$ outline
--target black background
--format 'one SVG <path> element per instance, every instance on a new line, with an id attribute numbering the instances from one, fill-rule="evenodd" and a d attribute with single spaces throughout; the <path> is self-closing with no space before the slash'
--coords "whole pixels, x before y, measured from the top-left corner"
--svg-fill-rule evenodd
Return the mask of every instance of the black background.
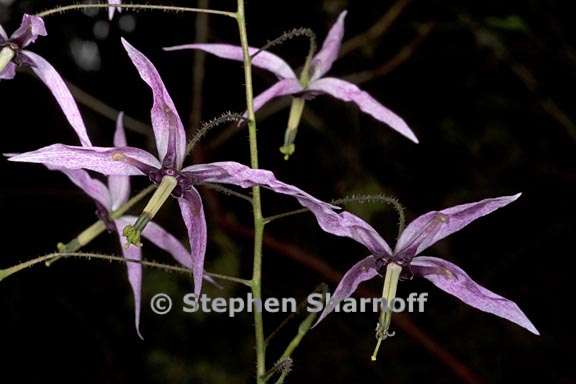
<path id="1" fill-rule="evenodd" d="M 517 302 L 543 334 L 539 338 L 508 322 L 463 305 L 421 280 L 402 283 L 399 294 L 431 292 L 426 313 L 408 315 L 412 323 L 435 343 L 432 349 L 411 331 L 397 329 L 397 336 L 385 342 L 378 362 L 370 363 L 375 316 L 370 314 L 334 314 L 309 334 L 295 354 L 289 383 L 412 382 L 482 382 L 574 382 L 573 300 L 576 120 L 573 110 L 576 60 L 570 2 L 557 0 L 503 1 L 411 1 L 384 34 L 337 62 L 330 74 L 343 77 L 382 66 L 413 41 L 424 26 L 433 26 L 407 59 L 388 72 L 361 85 L 364 89 L 405 118 L 422 142 L 417 146 L 348 105 L 322 96 L 307 105 L 315 117 L 302 122 L 295 157 L 286 163 L 278 152 L 287 118 L 287 108 L 258 122 L 262 167 L 325 200 L 357 193 L 384 193 L 396 196 L 407 209 L 409 220 L 432 209 L 523 191 L 523 198 L 436 245 L 429 253 L 456 262 L 481 284 Z M 145 341 L 140 341 L 133 330 L 131 297 L 123 266 L 99 261 L 66 260 L 50 268 L 37 267 L 0 282 L 0 381 L 21 384 L 37 379 L 58 382 L 107 383 L 240 383 L 254 381 L 253 319 L 246 313 L 232 320 L 222 315 L 188 315 L 175 311 L 162 318 L 148 310 L 148 300 L 159 291 L 178 297 L 193 288 L 188 277 L 149 269 L 145 270 L 142 327 Z M 47 18 L 48 35 L 29 48 L 47 58 L 66 79 L 114 108 L 148 124 L 151 97 L 119 43 L 122 35 L 155 62 L 185 122 L 192 120 L 193 53 L 164 53 L 160 47 L 191 42 L 195 36 L 195 15 L 136 12 L 136 29 L 131 33 L 122 32 L 115 17 L 107 39 L 94 40 L 94 22 L 108 20 L 103 10 L 93 17 L 79 12 Z M 0 266 L 6 267 L 52 251 L 58 242 L 70 239 L 95 220 L 93 203 L 62 176 L 32 164 L 16 164 L 1 160 L 0 210 L 3 221 Z M 308 263 L 299 262 L 281 249 L 265 247 L 264 296 L 304 296 L 323 280 L 336 287 L 327 275 L 310 268 L 311 256 L 341 273 L 366 254 L 365 250 L 352 242 L 322 234 L 309 215 L 301 215 L 271 224 L 266 231 L 284 246 L 293 246 Z M 57 142 L 76 144 L 75 138 L 53 98 L 39 80 L 22 71 L 15 80 L 0 82 L 0 152 L 21 152 Z M 395 1 L 251 1 L 247 5 L 250 42 L 258 47 L 292 27 L 309 26 L 322 38 L 340 11 L 347 7 L 346 39 L 364 32 L 392 7 Z M 247 277 L 251 271 L 251 240 L 235 227 L 222 225 L 224 218 L 248 229 L 252 218 L 246 204 L 228 196 L 205 194 L 210 235 L 207 270 Z M 208 119 L 228 110 L 244 110 L 242 65 L 208 56 L 204 81 L 202 119 Z M 202 140 L 195 159 L 249 161 L 247 133 L 244 129 L 216 148 L 215 141 L 228 127 L 220 127 Z M 352 205 L 348 208 L 368 219 L 392 244 L 395 233 L 395 214 L 381 205 Z M 0 6 L 0 22 L 9 33 L 18 27 L 22 12 L 35 13 L 61 1 L 18 1 Z M 74 38 L 98 43 L 102 63 L 99 71 L 81 71 L 69 51 Z M 82 105 L 82 111 L 94 143 L 110 145 L 114 122 Z M 209 41 L 237 43 L 238 36 L 232 19 L 210 17 Z M 306 40 L 295 40 L 273 50 L 295 66 L 301 65 L 307 50 Z M 164 208 L 158 221 L 185 241 L 185 235 L 174 202 Z M 265 213 L 273 214 L 297 207 L 292 201 L 264 194 Z M 268 348 L 271 363 L 297 329 L 293 321 Z M 114 236 L 104 236 L 85 250 L 118 254 Z M 255 69 L 255 89 L 260 92 L 275 79 L 269 73 Z M 173 263 L 166 255 L 150 246 L 144 250 L 146 258 Z M 207 290 L 212 295 L 245 295 L 243 288 L 226 285 L 225 291 Z M 137 147 L 149 145 L 143 134 L 129 132 L 129 142 Z M 268 315 L 265 329 L 270 333 L 283 317 Z M 233 0 L 211 1 L 214 8 L 235 9 Z M 521 20 L 521 27 L 499 25 L 511 17 Z M 146 186 L 145 179 L 134 179 L 135 190 Z M 460 363 L 447 364 L 446 352 Z M 381 282 L 375 281 L 367 286 L 379 291 Z M 175 1 L 171 4 L 196 5 L 194 1 Z"/>

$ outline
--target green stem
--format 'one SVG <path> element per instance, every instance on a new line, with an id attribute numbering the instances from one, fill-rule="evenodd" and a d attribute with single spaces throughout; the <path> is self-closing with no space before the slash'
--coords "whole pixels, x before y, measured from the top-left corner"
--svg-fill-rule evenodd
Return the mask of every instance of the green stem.
<path id="1" fill-rule="evenodd" d="M 58 252 L 38 257 L 28 261 L 6 269 L 0 270 L 0 281 L 20 271 L 34 266 L 43 262 L 47 263 L 56 259 L 71 257 L 112 261 L 123 263 L 131 262 L 140 264 L 146 267 L 161 269 L 168 271 L 192 274 L 192 271 L 188 268 L 169 265 L 155 262 L 140 260 L 131 260 L 121 256 L 108 255 L 93 253 L 67 252 Z M 252 281 L 230 276 L 206 272 L 207 275 L 215 279 L 242 284 L 250 287 Z"/>
<path id="2" fill-rule="evenodd" d="M 245 16 L 245 4 L 244 0 L 238 0 L 236 16 L 244 58 L 243 62 L 244 70 L 245 84 L 250 150 L 251 164 L 252 169 L 258 169 L 258 152 L 257 133 L 255 115 L 253 101 L 254 97 L 253 93 L 252 70 Z M 263 241 L 264 221 L 262 214 L 260 188 L 256 186 L 252 188 L 252 192 L 254 228 L 254 248 L 253 259 L 252 292 L 253 296 L 256 301 L 261 300 L 262 245 Z M 254 310 L 255 335 L 256 343 L 256 354 L 257 384 L 265 384 L 264 378 L 266 371 L 266 349 L 264 331 L 263 316 L 262 311 Z"/>
<path id="3" fill-rule="evenodd" d="M 236 14 L 232 12 L 208 9 L 162 5 L 138 4 L 74 4 L 54 8 L 35 14 L 39 17 L 43 17 L 74 11 L 88 9 L 117 8 L 137 10 L 156 10 L 168 12 L 192 12 L 226 16 L 236 18 Z"/>
<path id="4" fill-rule="evenodd" d="M 59 243 L 57 248 L 61 252 L 75 252 L 92 241 L 106 230 L 105 224 L 101 221 L 98 221 L 83 231 L 75 238 L 67 244 Z M 110 218 L 113 220 L 117 220 L 121 217 L 136 204 L 154 190 L 156 186 L 152 185 L 137 194 L 127 202 L 119 207 L 118 209 L 110 214 Z M 46 261 L 46 266 L 51 266 L 54 262 L 58 261 L 61 257 L 56 257 Z"/>

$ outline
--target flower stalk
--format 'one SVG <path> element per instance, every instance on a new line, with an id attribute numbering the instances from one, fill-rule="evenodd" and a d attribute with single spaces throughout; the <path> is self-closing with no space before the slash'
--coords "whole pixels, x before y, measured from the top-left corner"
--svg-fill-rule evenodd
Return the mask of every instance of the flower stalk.
<path id="1" fill-rule="evenodd" d="M 106 224 L 100 220 L 83 231 L 75 238 L 66 244 L 62 243 L 57 244 L 57 248 L 60 253 L 65 253 L 76 252 L 106 231 Z M 117 210 L 111 213 L 110 217 L 113 221 L 121 217 L 146 196 L 154 190 L 155 186 L 149 186 L 136 195 L 127 202 L 119 207 Z M 46 264 L 47 268 L 55 262 L 59 260 L 61 256 L 51 258 L 47 259 Z"/>
<path id="2" fill-rule="evenodd" d="M 54 15 L 74 11 L 89 9 L 100 9 L 121 8 L 127 10 L 154 10 L 168 12 L 186 12 L 201 13 L 225 16 L 235 18 L 236 14 L 232 12 L 218 10 L 187 7 L 183 7 L 166 5 L 138 4 L 73 4 L 54 8 L 38 13 L 36 16 L 43 18 Z"/>

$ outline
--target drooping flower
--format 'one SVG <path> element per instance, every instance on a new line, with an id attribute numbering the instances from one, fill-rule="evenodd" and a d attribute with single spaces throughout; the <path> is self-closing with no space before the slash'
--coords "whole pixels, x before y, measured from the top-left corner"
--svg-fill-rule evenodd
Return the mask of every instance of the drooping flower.
<path id="1" fill-rule="evenodd" d="M 183 167 L 186 150 L 186 136 L 183 125 L 172 100 L 156 68 L 145 56 L 126 41 L 122 40 L 124 46 L 141 77 L 151 88 L 153 95 L 153 106 L 151 112 L 151 117 L 158 153 L 158 158 L 145 150 L 121 145 L 114 147 L 84 147 L 56 144 L 34 151 L 10 157 L 10 161 L 40 163 L 52 167 L 71 170 L 86 169 L 113 177 L 120 176 L 145 175 L 154 183 L 158 185 L 156 192 L 134 225 L 126 227 L 124 231 L 131 243 L 138 243 L 140 230 L 144 229 L 170 195 L 176 197 L 179 204 L 183 220 L 188 231 L 191 252 L 196 294 L 200 295 L 207 238 L 207 231 L 202 200 L 195 186 L 208 183 L 228 184 L 246 188 L 260 186 L 281 194 L 291 196 L 314 214 L 320 226 L 327 231 L 342 236 L 375 236 L 374 231 L 369 225 L 352 215 L 345 212 L 335 212 L 338 208 L 317 199 L 296 187 L 277 180 L 271 171 L 254 169 L 235 162 L 217 162 Z"/>
<path id="2" fill-rule="evenodd" d="M 109 232 L 118 234 L 122 247 L 123 256 L 128 260 L 142 261 L 141 249 L 137 247 L 129 247 L 123 234 L 123 228 L 136 220 L 134 216 L 125 215 L 117 219 L 112 218 L 112 213 L 128 201 L 130 194 L 130 183 L 129 176 L 117 175 L 108 177 L 107 185 L 97 179 L 91 177 L 88 172 L 82 169 L 60 169 L 49 167 L 62 172 L 74 183 L 95 201 L 97 208 L 97 216 L 105 225 Z M 143 236 L 158 247 L 173 256 L 178 263 L 192 270 L 193 265 L 192 256 L 176 238 L 154 222 L 150 222 L 142 232 Z M 141 297 L 142 283 L 142 264 L 135 262 L 127 262 L 128 279 L 133 293 L 135 314 L 135 323 L 137 334 L 142 338 L 140 330 Z M 114 138 L 114 146 L 121 147 L 126 147 L 126 138 L 122 120 L 124 115 L 121 113 L 118 118 Z M 82 241 L 78 238 L 76 242 Z M 81 246 L 86 244 L 77 244 Z"/>
<path id="3" fill-rule="evenodd" d="M 65 82 L 53 66 L 42 57 L 26 49 L 30 44 L 34 43 L 39 36 L 48 36 L 42 18 L 25 14 L 19 28 L 9 37 L 0 25 L 0 80 L 14 79 L 16 72 L 16 67 L 25 66 L 31 69 L 49 89 L 56 99 L 67 119 L 80 138 L 82 145 L 91 145 L 85 126 L 77 105 Z"/>
<path id="4" fill-rule="evenodd" d="M 279 81 L 263 92 L 254 99 L 254 107 L 256 111 L 274 98 L 290 95 L 294 96 L 288 125 L 283 146 L 280 151 L 288 158 L 294 151 L 294 143 L 300 119 L 306 100 L 319 94 L 326 94 L 346 102 L 352 102 L 361 110 L 376 119 L 384 123 L 411 140 L 418 143 L 416 136 L 402 118 L 384 106 L 367 93 L 348 81 L 337 78 L 325 76 L 337 58 L 339 53 L 344 33 L 344 20 L 347 12 L 343 11 L 330 30 L 319 52 L 311 58 L 310 65 L 305 65 L 302 73 L 299 78 L 288 63 L 278 56 L 272 53 L 254 48 L 249 49 L 250 55 L 255 55 L 251 63 L 255 66 L 270 71 L 278 77 Z M 169 51 L 189 49 L 197 49 L 227 59 L 239 61 L 243 60 L 242 47 L 225 44 L 188 44 L 164 48 Z"/>
<path id="5" fill-rule="evenodd" d="M 417 218 L 408 225 L 400 236 L 393 251 L 385 240 L 374 231 L 354 234 L 353 238 L 367 247 L 372 254 L 363 259 L 350 268 L 342 278 L 329 303 L 325 308 L 318 321 L 322 321 L 336 306 L 340 302 L 353 294 L 361 282 L 380 276 L 381 270 L 386 269 L 385 291 L 394 293 L 401 273 L 404 270 L 428 280 L 437 287 L 467 304 L 482 311 L 490 313 L 508 320 L 538 335 L 537 330 L 517 304 L 483 287 L 470 278 L 468 274 L 456 265 L 448 261 L 430 256 L 419 256 L 428 248 L 440 240 L 462 229 L 473 221 L 513 202 L 519 198 L 520 194 L 508 196 L 487 199 L 477 202 L 455 206 L 439 211 L 432 211 Z M 393 293 L 386 298 L 388 303 L 395 298 Z M 380 332 L 387 332 L 383 328 Z"/>
<path id="6" fill-rule="evenodd" d="M 109 7 L 108 11 L 109 15 L 109 19 L 112 20 L 114 15 L 115 11 L 121 12 L 122 9 L 117 7 Z M 122 3 L 121 0 L 108 0 L 108 3 L 114 5 L 118 5 Z"/>

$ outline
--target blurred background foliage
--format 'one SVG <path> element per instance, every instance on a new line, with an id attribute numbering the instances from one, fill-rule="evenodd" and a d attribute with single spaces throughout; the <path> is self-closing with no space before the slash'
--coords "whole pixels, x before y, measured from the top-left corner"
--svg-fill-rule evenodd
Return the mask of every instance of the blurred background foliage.
<path id="1" fill-rule="evenodd" d="M 455 261 L 480 283 L 519 303 L 543 334 L 538 338 L 507 322 L 465 306 L 418 280 L 400 284 L 400 295 L 422 291 L 431 292 L 427 312 L 396 319 L 397 336 L 386 342 L 378 362 L 369 362 L 376 316 L 368 314 L 334 314 L 311 332 L 294 355 L 294 366 L 289 383 L 412 382 L 574 382 L 572 297 L 576 164 L 576 116 L 573 109 L 576 74 L 575 30 L 571 2 L 558 0 L 442 1 L 251 0 L 247 2 L 250 42 L 259 47 L 292 27 L 311 27 L 322 39 L 340 11 L 347 8 L 345 55 L 330 73 L 353 80 L 406 119 L 421 140 L 417 146 L 348 105 L 321 96 L 308 104 L 298 139 L 296 155 L 286 163 L 279 152 L 288 114 L 286 100 L 274 103 L 258 114 L 262 166 L 275 172 L 277 176 L 327 200 L 359 193 L 382 193 L 396 196 L 407 209 L 408 220 L 433 209 L 523 191 L 521 200 L 433 247 L 431 254 Z M 247 313 L 230 320 L 227 316 L 173 313 L 161 318 L 148 310 L 147 300 L 159 291 L 178 297 L 193 288 L 189 277 L 150 269 L 145 270 L 142 329 L 146 341 L 140 341 L 133 330 L 132 303 L 123 265 L 68 259 L 49 268 L 38 267 L 2 282 L 0 296 L 1 382 L 24 383 L 35 380 L 92 383 L 241 383 L 254 381 L 253 319 Z M 209 42 L 238 42 L 235 26 L 230 20 L 211 17 L 206 27 L 197 28 L 196 16 L 125 12 L 109 24 L 105 12 L 81 12 L 46 19 L 49 36 L 38 41 L 34 49 L 52 62 L 73 86 L 95 144 L 110 145 L 116 109 L 127 111 L 130 144 L 148 146 L 150 96 L 119 44 L 122 35 L 156 62 L 183 118 L 191 129 L 227 110 L 243 111 L 242 65 L 207 56 L 200 71 L 193 52 L 165 53 L 160 47 L 191 42 L 205 34 Z M 62 176 L 35 165 L 1 163 L 0 211 L 3 217 L 2 268 L 53 250 L 57 242 L 68 240 L 95 220 L 93 203 Z M 365 250 L 349 241 L 322 234 L 308 214 L 277 221 L 267 228 L 264 267 L 264 295 L 304 297 L 323 281 L 333 289 L 339 274 L 365 255 Z M 20 72 L 16 80 L 0 83 L 2 153 L 24 151 L 57 142 L 76 143 L 73 133 L 46 88 L 29 74 Z M 233 197 L 204 190 L 209 226 L 208 271 L 248 277 L 251 269 L 250 207 Z M 248 163 L 247 132 L 226 125 L 211 132 L 194 152 L 194 161 L 233 160 Z M 64 2 L 41 0 L 0 0 L 0 22 L 8 32 L 17 27 L 23 12 L 33 13 Z M 393 244 L 397 219 L 393 211 L 382 205 L 348 205 L 348 209 L 366 218 Z M 307 49 L 306 40 L 293 40 L 273 50 L 295 66 L 302 65 Z M 299 321 L 294 320 L 273 339 L 268 355 L 271 363 L 295 333 Z M 175 206 L 167 205 L 158 221 L 184 240 L 183 228 Z M 265 193 L 265 212 L 269 215 L 296 208 L 293 202 Z M 86 249 L 118 254 L 114 236 L 104 236 Z M 208 289 L 211 295 L 245 295 L 243 288 L 226 284 L 222 290 Z M 257 92 L 271 84 L 272 75 L 255 69 Z M 172 263 L 166 255 L 151 246 L 145 248 L 145 258 Z M 266 329 L 269 334 L 283 319 L 280 315 L 267 315 Z M 213 8 L 234 9 L 233 0 L 211 0 Z M 380 290 L 378 282 L 366 285 L 367 294 Z M 182 0 L 169 3 L 193 6 L 200 2 Z M 134 180 L 135 191 L 146 181 Z"/>

